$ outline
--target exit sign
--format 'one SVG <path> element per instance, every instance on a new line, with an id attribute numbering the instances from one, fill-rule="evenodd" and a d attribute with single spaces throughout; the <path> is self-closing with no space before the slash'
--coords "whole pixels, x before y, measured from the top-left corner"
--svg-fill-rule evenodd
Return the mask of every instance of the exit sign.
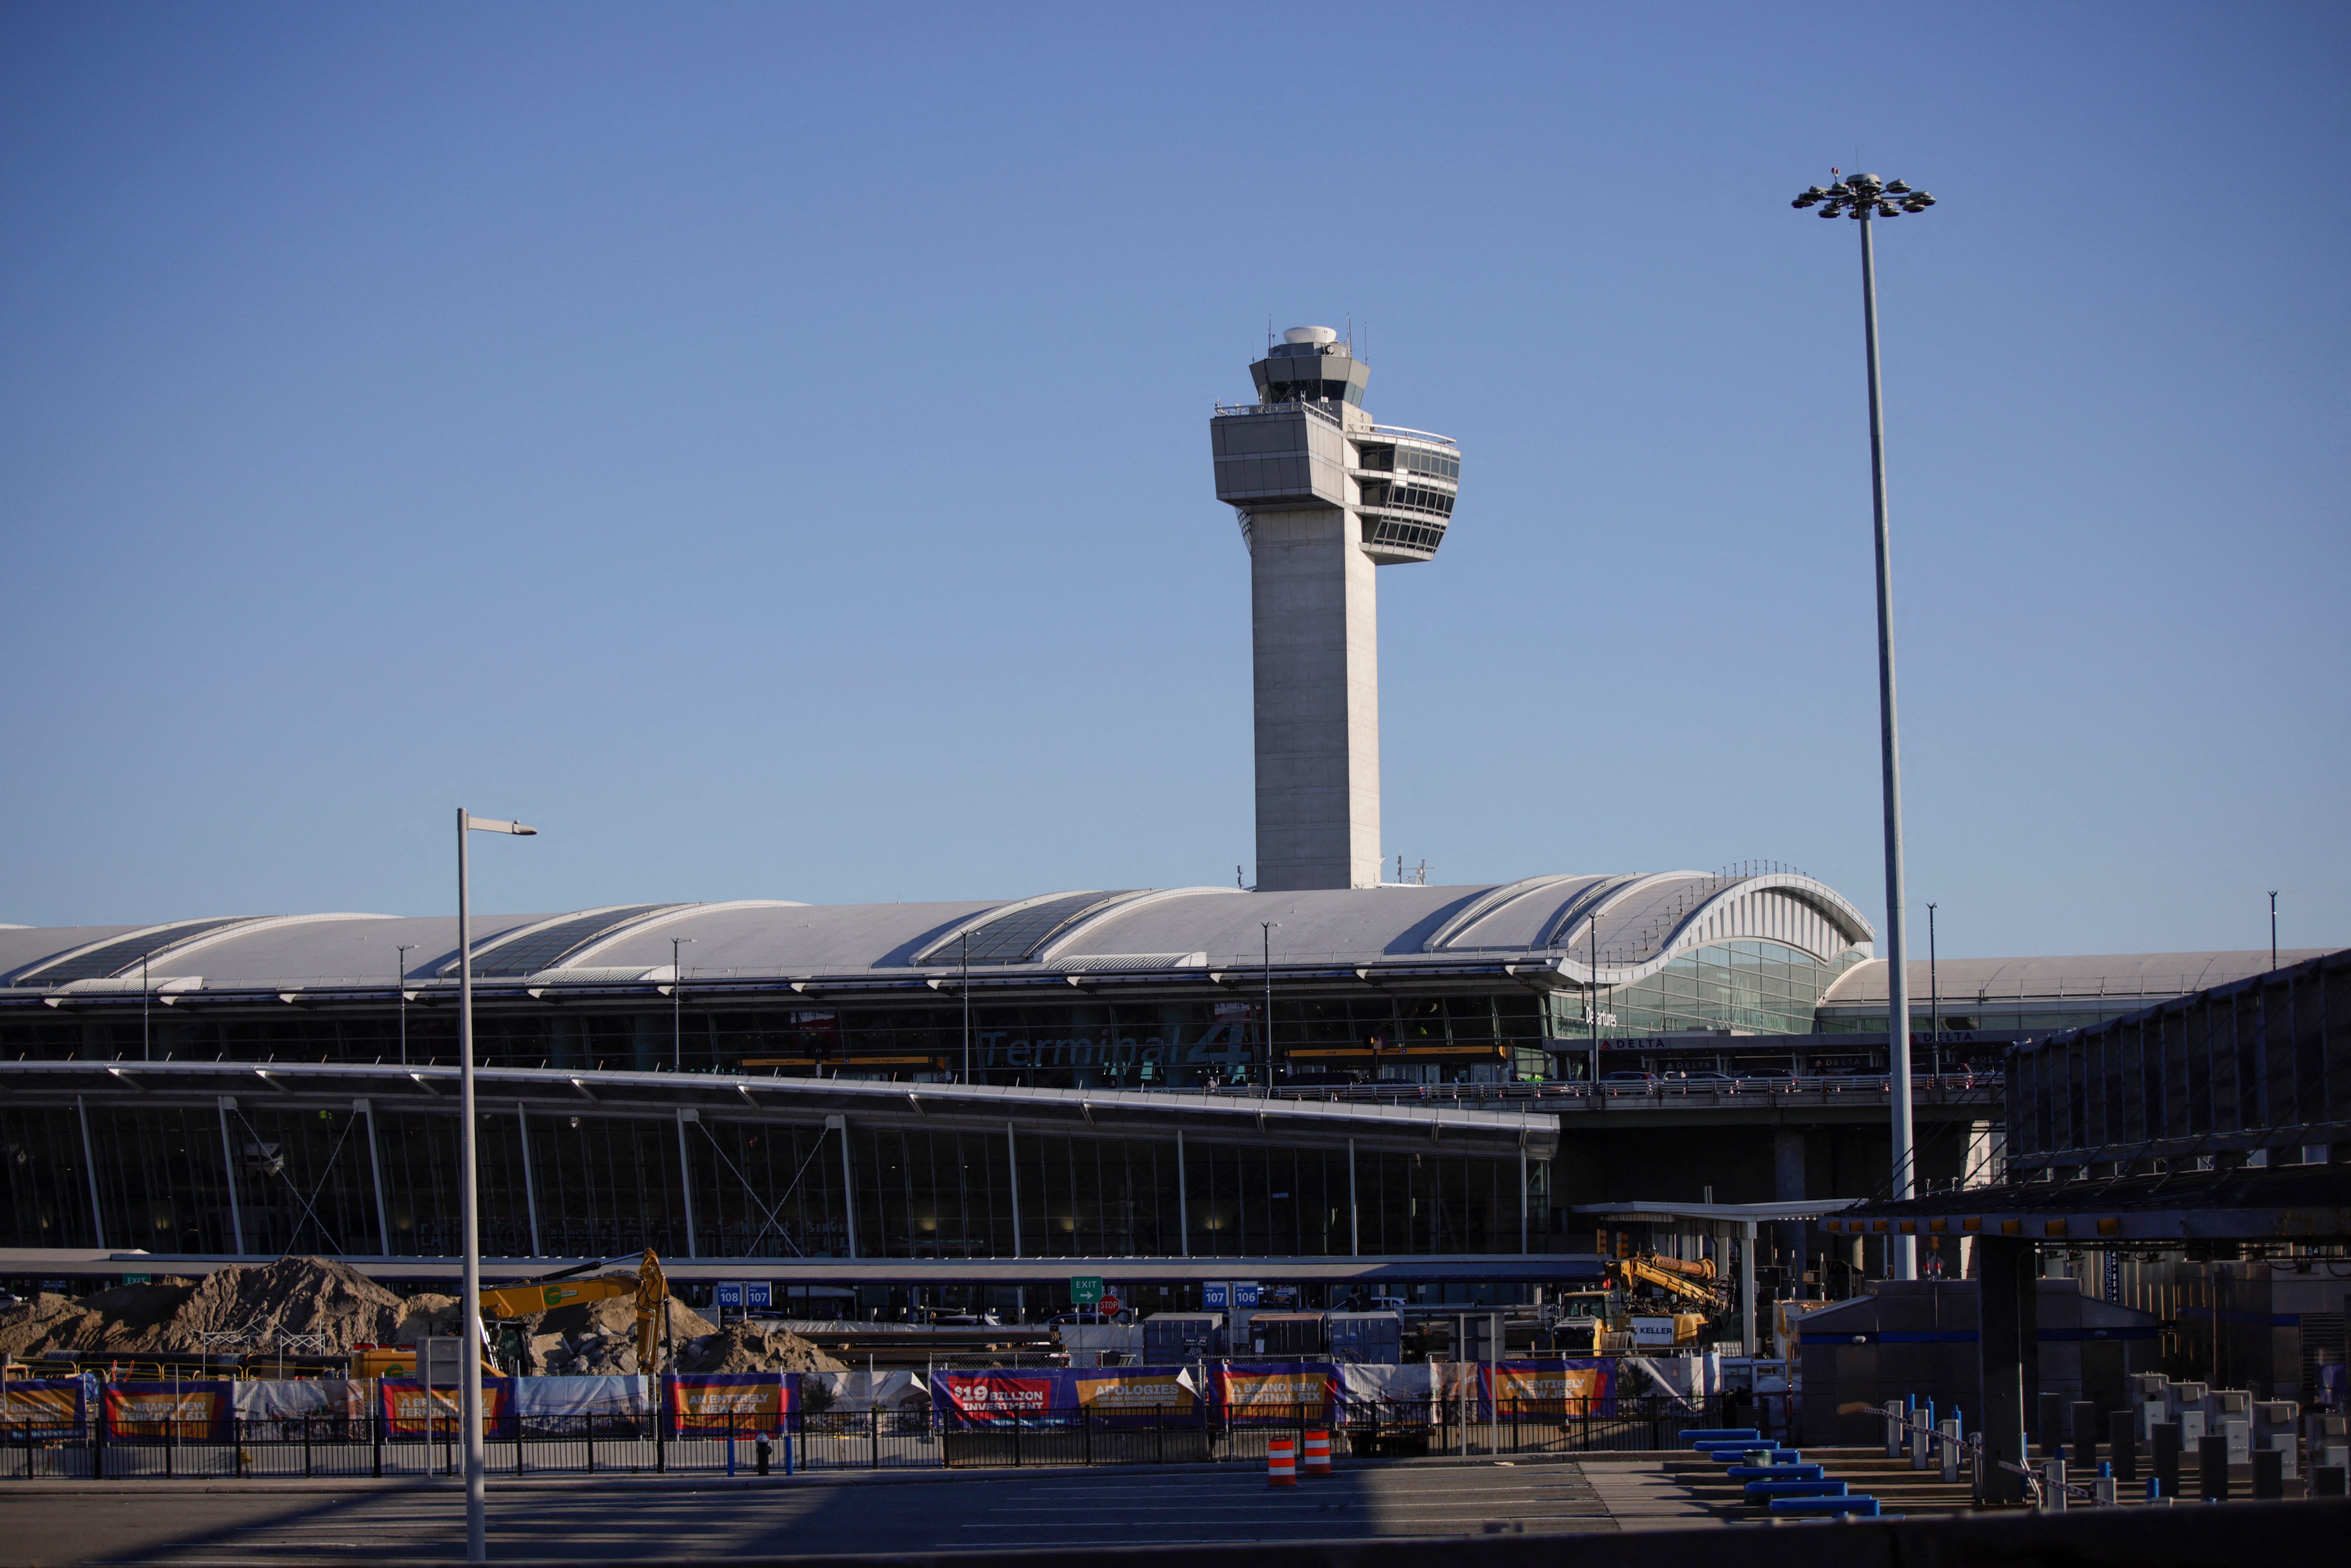
<path id="1" fill-rule="evenodd" d="M 1104 1282 L 1101 1276 L 1072 1277 L 1070 1282 L 1071 1301 L 1079 1305 L 1093 1305 L 1100 1302 L 1104 1293 Z"/>

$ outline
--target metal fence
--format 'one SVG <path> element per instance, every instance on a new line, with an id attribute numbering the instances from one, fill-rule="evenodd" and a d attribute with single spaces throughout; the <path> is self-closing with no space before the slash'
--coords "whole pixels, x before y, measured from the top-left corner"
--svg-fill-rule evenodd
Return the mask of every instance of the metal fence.
<path id="1" fill-rule="evenodd" d="M 1340 1406 L 1258 1407 L 1228 1416 L 1210 1410 L 1034 1410 L 1003 1420 L 970 1421 L 928 1408 L 793 1413 L 768 1440 L 770 1468 L 783 1470 L 1036 1467 L 1263 1461 L 1268 1439 L 1326 1429 L 1333 1457 L 1361 1460 L 1668 1449 L 1680 1428 L 1724 1424 L 1721 1398 L 1480 1402 L 1473 1397 L 1456 1401 L 1354 1402 Z M 89 1424 L 77 1431 L 29 1421 L 0 1425 L 0 1474 L 11 1479 L 453 1477 L 462 1470 L 464 1441 L 454 1421 L 436 1422 L 431 1431 L 392 1427 L 379 1418 L 324 1416 L 241 1419 L 228 1425 L 209 1421 Z M 759 1426 L 674 1432 L 644 1415 L 537 1416 L 496 1422 L 486 1444 L 491 1474 L 737 1473 L 758 1468 Z"/>

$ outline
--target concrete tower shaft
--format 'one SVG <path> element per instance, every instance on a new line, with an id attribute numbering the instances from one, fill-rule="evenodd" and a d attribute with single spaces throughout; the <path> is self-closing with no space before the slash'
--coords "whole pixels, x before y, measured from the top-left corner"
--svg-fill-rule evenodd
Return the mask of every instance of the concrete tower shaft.
<path id="1" fill-rule="evenodd" d="M 1235 507 L 1252 560 L 1258 886 L 1267 892 L 1375 885 L 1381 866 L 1375 566 L 1431 559 L 1444 538 L 1458 491 L 1460 450 L 1451 440 L 1425 432 L 1377 424 L 1361 404 L 1370 370 L 1330 328 L 1291 328 L 1251 370 L 1259 402 L 1216 408 L 1211 429 L 1217 497 Z"/>

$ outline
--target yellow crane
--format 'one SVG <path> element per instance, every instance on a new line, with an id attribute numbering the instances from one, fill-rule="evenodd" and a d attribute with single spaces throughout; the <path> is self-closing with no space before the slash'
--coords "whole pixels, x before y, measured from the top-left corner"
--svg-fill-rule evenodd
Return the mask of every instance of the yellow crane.
<path id="1" fill-rule="evenodd" d="M 1648 1284 L 1681 1300 L 1713 1306 L 1718 1304 L 1711 1262 L 1703 1260 L 1696 1264 L 1646 1254 L 1614 1260 L 1610 1265 L 1618 1283 L 1629 1291 L 1635 1284 Z"/>

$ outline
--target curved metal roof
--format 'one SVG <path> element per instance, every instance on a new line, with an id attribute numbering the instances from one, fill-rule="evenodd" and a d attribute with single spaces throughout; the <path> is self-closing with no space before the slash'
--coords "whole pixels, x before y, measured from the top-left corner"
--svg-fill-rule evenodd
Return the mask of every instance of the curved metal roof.
<path id="1" fill-rule="evenodd" d="M 1946 1011 L 1990 1003 L 2093 1003 L 2168 998 L 2228 984 L 2272 970 L 2271 953 L 2265 949 L 1938 960 L 1912 959 L 1908 965 L 1913 1011 L 1924 1013 L 1933 983 Z M 1821 998 L 1823 1008 L 1864 1010 L 1888 1007 L 1889 967 L 1886 959 L 1875 958 L 1849 968 Z M 2281 949 L 2276 967 L 2323 956 L 2333 949 Z"/>
<path id="2" fill-rule="evenodd" d="M 1020 900 L 817 906 L 774 902 L 627 904 L 559 914 L 475 917 L 475 975 L 555 984 L 670 979 L 673 937 L 692 940 L 683 963 L 691 981 L 951 976 L 960 967 L 962 935 L 972 933 L 972 963 L 1006 978 L 1136 969 L 1253 967 L 1264 961 L 1265 924 L 1270 921 L 1275 965 L 1439 974 L 1494 969 L 1580 986 L 1595 976 L 1604 984 L 1628 984 L 1693 947 L 1732 939 L 1779 941 L 1829 962 L 1872 937 L 1867 921 L 1829 887 L 1786 873 L 1732 878 L 1677 872 L 1639 875 L 1552 875 L 1487 886 L 1403 886 L 1267 893 L 1213 887 L 1053 893 Z M 319 988 L 448 982 L 457 961 L 453 917 L 320 915 L 66 930 L 0 929 L 0 983 L 52 993 L 73 979 L 136 971 L 139 954 L 150 952 L 149 980 L 208 990 Z"/>

